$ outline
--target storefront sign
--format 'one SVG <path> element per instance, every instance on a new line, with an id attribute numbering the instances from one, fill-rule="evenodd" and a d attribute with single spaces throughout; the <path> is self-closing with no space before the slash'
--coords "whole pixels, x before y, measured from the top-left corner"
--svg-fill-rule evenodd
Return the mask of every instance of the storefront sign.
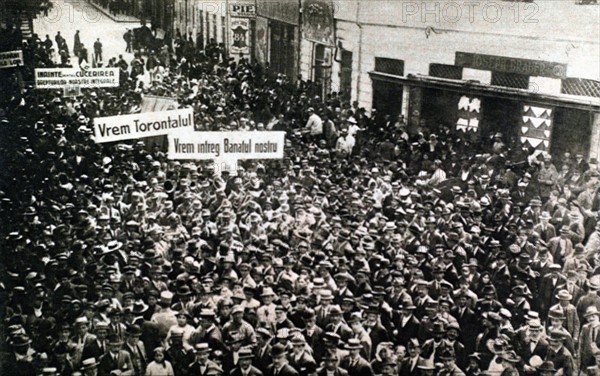
<path id="1" fill-rule="evenodd" d="M 251 131 L 247 132 L 185 132 L 169 134 L 168 139 L 169 144 L 168 153 L 168 159 L 195 160 L 224 160 L 265 159 L 283 159 L 283 153 L 285 132 L 272 132 L 268 131 L 260 132 Z"/>
<path id="2" fill-rule="evenodd" d="M 455 61 L 455 65 L 470 68 L 500 72 L 513 73 L 534 76 L 548 77 L 561 79 L 566 77 L 567 64 L 537 60 L 533 60 L 499 56 L 459 52 L 456 52 Z"/>
<path id="3" fill-rule="evenodd" d="M 250 54 L 249 41 L 249 34 L 250 24 L 249 19 L 241 18 L 239 19 L 231 19 L 231 31 L 230 50 L 232 54 Z"/>
<path id="4" fill-rule="evenodd" d="M 333 46 L 335 42 L 334 35 L 334 27 L 333 6 L 331 0 L 303 0 L 303 35 L 305 39 L 329 46 Z"/>
<path id="5" fill-rule="evenodd" d="M 92 68 L 88 69 L 66 68 L 35 68 L 35 76 L 36 88 L 41 89 L 60 89 L 66 86 L 76 85 L 82 88 L 103 87 L 119 87 L 119 68 Z"/>
<path id="6" fill-rule="evenodd" d="M 170 111 L 152 112 L 136 114 L 96 118 L 94 120 L 95 143 L 101 143 L 110 142 L 164 135 L 188 129 L 194 130 L 194 125 L 193 110 L 189 108 Z"/>
<path id="7" fill-rule="evenodd" d="M 271 0 L 257 0 L 257 15 L 263 16 L 267 18 L 288 23 L 290 24 L 297 25 L 300 11 L 298 0 L 279 0 L 275 1 Z"/>
<path id="8" fill-rule="evenodd" d="M 14 50 L 16 51 L 0 52 L 0 68 L 9 68 L 24 65 L 23 58 L 23 54 L 21 50 Z"/>
<path id="9" fill-rule="evenodd" d="M 256 16 L 256 7 L 254 3 L 230 2 L 229 5 L 229 13 L 231 17 L 247 17 L 251 18 Z"/>

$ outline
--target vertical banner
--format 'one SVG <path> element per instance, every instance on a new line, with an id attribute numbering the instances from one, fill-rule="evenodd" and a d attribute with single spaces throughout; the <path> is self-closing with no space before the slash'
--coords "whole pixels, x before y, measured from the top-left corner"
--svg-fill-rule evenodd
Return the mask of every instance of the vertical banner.
<path id="1" fill-rule="evenodd" d="M 250 43 L 249 39 L 250 29 L 250 20 L 246 18 L 231 18 L 230 23 L 230 51 L 232 55 L 240 55 L 238 54 L 249 55 L 250 53 Z"/>
<path id="2" fill-rule="evenodd" d="M 458 111 L 457 130 L 460 130 L 464 132 L 470 132 L 477 133 L 479 129 L 479 125 L 481 118 L 481 102 L 479 98 L 471 98 L 463 95 L 460 99 L 458 105 Z"/>
<path id="3" fill-rule="evenodd" d="M 521 135 L 520 139 L 522 144 L 529 144 L 539 151 L 545 151 L 549 150 L 549 144 L 552 131 L 552 119 L 553 110 L 550 108 L 539 107 L 527 105 L 524 104 L 521 128 Z"/>
<path id="4" fill-rule="evenodd" d="M 302 27 L 304 39 L 308 40 L 329 46 L 334 46 L 335 42 L 334 33 L 334 22 L 333 5 L 331 0 L 304 0 L 302 8 L 303 10 L 303 20 Z"/>
<path id="5" fill-rule="evenodd" d="M 255 49 L 255 56 L 258 62 L 259 63 L 264 65 L 268 60 L 268 19 L 263 17 L 256 17 L 255 22 L 255 41 L 254 45 Z"/>

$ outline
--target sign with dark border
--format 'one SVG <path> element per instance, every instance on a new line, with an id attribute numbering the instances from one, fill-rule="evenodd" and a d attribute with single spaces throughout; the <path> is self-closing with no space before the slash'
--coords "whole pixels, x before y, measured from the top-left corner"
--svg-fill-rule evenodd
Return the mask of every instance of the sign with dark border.
<path id="1" fill-rule="evenodd" d="M 567 64 L 537 60 L 525 59 L 481 54 L 460 52 L 456 52 L 455 57 L 455 65 L 470 68 L 500 72 L 522 74 L 522 75 L 548 77 L 559 79 L 566 78 Z"/>
<path id="2" fill-rule="evenodd" d="M 333 5 L 330 0 L 304 0 L 302 8 L 303 10 L 303 35 L 305 39 L 329 46 L 334 46 L 335 42 L 334 35 L 334 26 Z"/>

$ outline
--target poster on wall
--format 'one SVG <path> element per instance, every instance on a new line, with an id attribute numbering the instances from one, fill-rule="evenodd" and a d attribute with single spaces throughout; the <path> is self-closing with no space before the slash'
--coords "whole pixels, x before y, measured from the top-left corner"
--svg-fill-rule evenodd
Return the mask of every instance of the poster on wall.
<path id="1" fill-rule="evenodd" d="M 303 0 L 303 37 L 308 40 L 329 46 L 333 46 L 335 42 L 334 35 L 334 27 L 333 6 L 331 0 Z"/>
<path id="2" fill-rule="evenodd" d="M 264 64 L 269 60 L 267 59 L 268 53 L 268 19 L 261 17 L 257 17 L 255 23 L 255 55 L 257 60 L 260 64 Z"/>
<path id="3" fill-rule="evenodd" d="M 231 19 L 230 26 L 230 33 L 231 37 L 230 44 L 230 50 L 232 54 L 237 55 L 242 54 L 249 55 L 250 51 L 249 38 L 250 20 L 245 18 L 235 18 Z"/>

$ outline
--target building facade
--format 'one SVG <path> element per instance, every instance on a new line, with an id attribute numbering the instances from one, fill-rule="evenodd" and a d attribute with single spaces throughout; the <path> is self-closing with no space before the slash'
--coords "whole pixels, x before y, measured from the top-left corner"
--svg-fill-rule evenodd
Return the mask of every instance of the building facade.
<path id="1" fill-rule="evenodd" d="M 528 145 L 558 155 L 565 152 L 580 153 L 600 159 L 600 34 L 597 5 L 578 5 L 571 1 L 537 0 L 533 3 L 505 1 L 459 2 L 451 0 L 425 1 L 309 0 L 229 0 L 225 1 L 165 0 L 174 2 L 174 27 L 203 45 L 212 39 L 225 45 L 232 56 L 244 55 L 253 61 L 269 65 L 272 72 L 285 74 L 293 80 L 298 77 L 315 82 L 324 96 L 331 92 L 340 92 L 346 99 L 358 102 L 359 106 L 393 116 L 404 115 L 412 131 L 425 127 L 434 129 L 442 125 L 459 128 L 483 138 L 501 132 L 507 140 Z"/>
<path id="2" fill-rule="evenodd" d="M 499 132 L 512 141 L 530 144 L 538 149 L 556 154 L 581 152 L 591 157 L 598 157 L 600 137 L 600 62 L 598 6 L 564 1 L 540 0 L 533 3 L 487 1 L 483 2 L 430 1 L 375 1 L 349 0 L 334 3 L 335 40 L 331 70 L 331 90 L 345 93 L 362 107 L 393 115 L 403 114 L 413 131 L 424 126 L 435 128 L 442 124 L 459 128 L 485 136 Z M 302 76 L 315 78 L 315 56 L 303 66 Z M 310 56 L 311 48 L 303 43 L 301 56 Z"/>

